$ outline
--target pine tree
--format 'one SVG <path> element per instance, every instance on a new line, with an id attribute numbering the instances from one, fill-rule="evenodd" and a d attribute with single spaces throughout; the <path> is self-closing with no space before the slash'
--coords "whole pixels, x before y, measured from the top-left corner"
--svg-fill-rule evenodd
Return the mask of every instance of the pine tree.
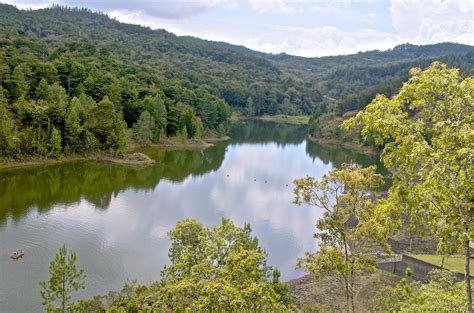
<path id="1" fill-rule="evenodd" d="M 14 94 L 15 98 L 26 97 L 29 91 L 30 86 L 26 78 L 26 70 L 25 66 L 21 65 L 19 65 L 14 68 L 12 75 L 13 76 L 14 88 Z"/>
<path id="2" fill-rule="evenodd" d="M 60 132 L 54 127 L 53 127 L 51 131 L 50 138 L 49 146 L 50 152 L 50 156 L 52 156 L 56 158 L 59 157 L 62 149 L 61 142 L 62 141 Z"/>
<path id="3" fill-rule="evenodd" d="M 36 99 L 39 100 L 50 101 L 51 97 L 51 88 L 48 84 L 46 80 L 43 78 L 42 78 L 37 87 L 35 93 Z"/>
<path id="4" fill-rule="evenodd" d="M 253 101 L 252 97 L 248 97 L 246 104 L 245 113 L 248 116 L 253 116 L 255 114 L 255 110 Z"/>
<path id="5" fill-rule="evenodd" d="M 151 139 L 153 135 L 153 131 L 155 127 L 155 124 L 153 119 L 148 111 L 145 111 L 141 113 L 140 117 L 135 126 L 135 134 L 137 142 L 141 144 L 149 144 Z"/>
<path id="6" fill-rule="evenodd" d="M 59 312 L 64 313 L 69 309 L 71 309 L 74 305 L 70 303 L 71 299 L 71 293 L 85 288 L 85 278 L 86 276 L 83 269 L 78 270 L 76 267 L 76 262 L 77 258 L 76 254 L 72 251 L 68 254 L 67 248 L 64 244 L 59 250 L 55 257 L 51 262 L 49 268 L 50 277 L 49 281 L 40 283 L 40 292 L 42 299 L 42 303 L 45 307 L 46 312 Z M 55 308 L 55 304 L 59 304 L 59 306 Z"/>

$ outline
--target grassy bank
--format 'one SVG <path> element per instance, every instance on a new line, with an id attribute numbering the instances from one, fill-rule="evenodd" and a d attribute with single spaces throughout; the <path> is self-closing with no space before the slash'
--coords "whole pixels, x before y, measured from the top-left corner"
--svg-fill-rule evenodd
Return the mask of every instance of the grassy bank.
<path id="1" fill-rule="evenodd" d="M 243 121 L 248 120 L 256 120 L 272 122 L 289 124 L 294 125 L 307 125 L 309 121 L 310 117 L 308 116 L 300 115 L 296 116 L 286 115 L 276 115 L 252 116 L 248 116 L 234 115 L 233 117 L 232 115 L 232 120 L 239 120 Z"/>
<path id="2" fill-rule="evenodd" d="M 105 153 L 101 153 L 99 154 L 75 155 L 62 156 L 58 158 L 35 158 L 18 161 L 12 160 L 4 160 L 0 162 L 0 170 L 7 169 L 12 169 L 22 167 L 26 167 L 42 165 L 50 165 L 69 162 L 85 161 L 108 162 L 125 165 L 148 165 L 156 162 L 144 154 L 138 153 L 115 155 Z"/>
<path id="3" fill-rule="evenodd" d="M 168 138 L 156 144 L 149 145 L 148 147 L 152 147 L 160 149 L 202 149 L 207 148 L 213 145 L 213 143 L 222 141 L 226 141 L 230 139 L 229 135 L 220 137 L 216 136 L 209 136 L 201 139 L 192 138 L 192 139 L 183 140 L 179 138 Z M 137 149 L 142 148 L 142 146 L 136 146 L 133 150 Z"/>
<path id="4" fill-rule="evenodd" d="M 21 160 L 0 160 L 0 170 L 5 169 L 43 165 L 49 165 L 68 162 L 83 161 L 109 162 L 126 165 L 147 165 L 155 162 L 145 154 L 139 152 L 142 148 L 162 149 L 204 149 L 212 146 L 214 142 L 229 140 L 231 138 L 227 136 L 222 137 L 214 136 L 210 136 L 202 139 L 190 139 L 184 140 L 176 138 L 167 138 L 159 143 L 150 145 L 143 146 L 135 144 L 130 144 L 125 152 L 116 154 L 104 152 L 90 153 L 82 155 L 75 154 L 67 155 L 63 155 L 57 158 L 45 157 L 28 158 Z M 141 155 L 140 156 L 136 155 L 140 153 Z"/>
<path id="5" fill-rule="evenodd" d="M 444 262 L 444 268 L 456 272 L 460 273 L 464 273 L 464 256 L 460 255 L 452 255 L 454 256 L 445 257 Z M 442 256 L 438 255 L 411 255 L 411 256 L 423 261 L 439 266 L 442 266 Z M 471 273 L 474 273 L 474 262 L 470 262 L 470 269 Z"/>
<path id="6" fill-rule="evenodd" d="M 378 155 L 381 151 L 375 147 L 371 146 L 367 146 L 351 141 L 349 142 L 331 138 L 325 138 L 312 136 L 308 136 L 308 140 L 323 145 L 338 147 L 343 147 L 343 148 L 362 153 L 368 155 Z"/>

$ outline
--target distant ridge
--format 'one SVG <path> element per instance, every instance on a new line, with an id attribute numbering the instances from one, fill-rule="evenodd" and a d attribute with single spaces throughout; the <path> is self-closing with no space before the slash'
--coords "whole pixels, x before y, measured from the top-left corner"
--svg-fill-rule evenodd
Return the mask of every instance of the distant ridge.
<path id="1" fill-rule="evenodd" d="M 84 53 L 89 53 L 112 57 L 121 63 L 140 67 L 163 80 L 177 80 L 191 88 L 204 88 L 214 95 L 224 100 L 235 109 L 245 113 L 248 102 L 251 98 L 253 115 L 274 114 L 312 114 L 315 108 L 327 106 L 334 99 L 340 102 L 340 112 L 361 107 L 359 102 L 356 106 L 352 99 L 361 102 L 378 90 L 390 93 L 397 89 L 406 78 L 409 68 L 416 66 L 425 67 L 435 60 L 439 60 L 451 66 L 460 68 L 464 75 L 473 74 L 474 62 L 474 47 L 455 43 L 443 43 L 428 45 L 403 44 L 385 51 L 375 50 L 348 55 L 308 58 L 284 54 L 270 54 L 251 50 L 246 47 L 185 36 L 179 37 L 164 30 L 153 30 L 147 27 L 121 23 L 101 13 L 94 13 L 90 10 L 56 6 L 46 9 L 22 11 L 11 5 L 0 4 L 0 48 L 5 40 L 14 40 L 17 46 L 22 46 L 50 61 L 59 56 L 67 56 Z M 21 43 L 25 39 L 33 43 Z"/>

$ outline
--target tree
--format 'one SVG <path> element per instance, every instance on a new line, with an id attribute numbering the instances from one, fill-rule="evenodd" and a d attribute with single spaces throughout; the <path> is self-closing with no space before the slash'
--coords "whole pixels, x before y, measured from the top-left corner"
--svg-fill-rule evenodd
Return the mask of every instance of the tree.
<path id="1" fill-rule="evenodd" d="M 271 268 L 266 265 L 266 255 L 258 245 L 257 239 L 251 236 L 251 230 L 248 224 L 241 228 L 236 227 L 230 220 L 223 219 L 220 226 L 207 229 L 195 220 L 186 220 L 178 223 L 175 228 L 169 234 L 172 243 L 169 254 L 172 264 L 162 272 L 162 286 L 161 291 L 164 301 L 171 309 L 187 308 L 193 310 L 209 310 L 223 311 L 248 310 L 255 311 L 281 309 L 288 308 L 290 304 L 286 288 L 281 289 L 277 276 L 275 282 L 268 281 L 267 277 L 271 276 Z M 274 287 L 278 285 L 280 289 Z"/>
<path id="2" fill-rule="evenodd" d="M 246 104 L 245 110 L 245 114 L 248 116 L 252 116 L 255 115 L 255 110 L 253 101 L 252 97 L 248 97 Z"/>
<path id="3" fill-rule="evenodd" d="M 59 157 L 62 149 L 61 142 L 61 135 L 59 131 L 54 127 L 53 127 L 50 134 L 49 147 L 50 151 L 50 155 L 56 158 Z"/>
<path id="4" fill-rule="evenodd" d="M 82 137 L 84 134 L 84 128 L 81 124 L 81 116 L 84 118 L 85 114 L 84 110 L 78 98 L 74 97 L 69 105 L 65 120 L 65 127 L 64 134 L 65 144 L 68 150 L 74 152 L 78 152 L 88 149 Z"/>
<path id="5" fill-rule="evenodd" d="M 404 278 L 395 287 L 386 287 L 377 292 L 373 300 L 371 309 L 375 312 L 437 312 L 441 310 L 448 312 L 461 312 L 465 310 L 466 296 L 463 290 L 463 284 L 455 282 L 453 273 L 445 270 L 439 270 L 435 269 L 428 273 L 428 283 L 426 284 L 416 281 L 410 281 Z"/>
<path id="6" fill-rule="evenodd" d="M 67 102 L 68 98 L 66 91 L 58 82 L 55 82 L 50 88 L 51 97 L 51 101 L 52 101 L 64 107 L 66 102 Z"/>
<path id="7" fill-rule="evenodd" d="M 71 293 L 85 288 L 85 278 L 86 276 L 83 269 L 78 270 L 76 267 L 76 262 L 77 258 L 76 254 L 72 251 L 68 254 L 67 248 L 64 244 L 59 250 L 55 257 L 51 262 L 49 268 L 50 277 L 48 281 L 40 283 L 40 292 L 42 299 L 42 303 L 47 312 L 59 312 L 64 313 L 68 310 L 74 307 L 74 305 L 70 304 L 71 298 Z M 60 306 L 55 307 L 56 303 Z"/>
<path id="8" fill-rule="evenodd" d="M 0 93 L 0 156 L 7 156 L 11 155 L 13 148 L 14 150 L 15 142 L 14 143 L 15 126 L 13 120 L 6 107 L 2 103 L 2 96 Z"/>
<path id="9" fill-rule="evenodd" d="M 168 233 L 171 240 L 171 246 L 168 253 L 171 264 L 163 269 L 161 282 L 147 287 L 138 287 L 124 302 L 121 298 L 108 309 L 126 308 L 131 312 L 138 310 L 153 312 L 169 311 L 190 312 L 245 312 L 284 311 L 293 309 L 286 285 L 279 283 L 279 271 L 273 271 L 266 263 L 266 254 L 258 245 L 258 240 L 251 236 L 251 227 L 247 224 L 242 228 L 237 227 L 229 219 L 223 219 L 219 226 L 207 228 L 195 220 L 184 220 L 177 223 L 176 227 Z"/>
<path id="10" fill-rule="evenodd" d="M 413 221 L 420 221 L 430 226 L 431 231 L 438 241 L 438 251 L 453 254 L 463 248 L 465 252 L 465 286 L 467 311 L 472 313 L 472 296 L 469 265 L 471 260 L 469 246 L 474 230 L 474 208 L 473 204 L 474 192 L 472 181 L 474 174 L 473 160 L 474 156 L 474 78 L 470 77 L 462 80 L 457 69 L 448 69 L 446 65 L 436 62 L 424 71 L 417 68 L 411 70 L 411 77 L 403 86 L 398 94 L 389 99 L 385 96 L 379 95 L 360 113 L 343 124 L 347 128 L 361 127 L 361 133 L 364 139 L 372 139 L 377 144 L 385 144 L 381 158 L 384 164 L 394 174 L 384 212 L 388 215 L 399 213 L 409 217 Z"/>
<path id="11" fill-rule="evenodd" d="M 47 79 L 42 78 L 39 83 L 36 89 L 35 94 L 37 100 L 39 100 L 50 101 L 51 97 L 51 88 L 46 80 Z"/>
<path id="12" fill-rule="evenodd" d="M 322 217 L 316 224 L 318 231 L 315 235 L 321 243 L 319 251 L 315 253 L 306 253 L 304 257 L 298 260 L 298 267 L 302 268 L 316 276 L 331 273 L 340 279 L 344 285 L 346 297 L 346 311 L 355 310 L 354 303 L 354 286 L 358 274 L 365 271 L 372 272 L 375 268 L 374 258 L 366 255 L 365 249 L 370 238 L 384 239 L 385 230 L 378 227 L 375 214 L 374 216 L 376 200 L 374 195 L 371 191 L 383 185 L 383 176 L 375 173 L 375 166 L 361 168 L 355 165 L 342 164 L 341 169 L 334 168 L 319 181 L 309 177 L 295 180 L 295 204 L 300 205 L 304 203 L 324 210 Z"/>
<path id="13" fill-rule="evenodd" d="M 89 112 L 87 125 L 89 130 L 98 140 L 103 150 L 113 149 L 115 150 L 124 148 L 126 143 L 124 130 L 126 126 L 120 114 L 116 113 L 113 103 L 106 97 L 100 102 Z"/>
<path id="14" fill-rule="evenodd" d="M 155 122 L 155 127 L 154 134 L 155 142 L 159 141 L 160 135 L 164 133 L 166 134 L 167 118 L 167 113 L 166 108 L 164 104 L 164 102 L 160 96 L 156 96 L 153 100 L 153 109 L 154 113 L 153 115 Z"/>
<path id="15" fill-rule="evenodd" d="M 149 144 L 152 138 L 155 125 L 154 121 L 148 111 L 143 111 L 145 112 L 142 112 L 139 119 L 136 124 L 135 129 L 136 140 L 141 144 Z"/>
<path id="16" fill-rule="evenodd" d="M 24 64 L 20 64 L 14 68 L 12 75 L 13 76 L 14 88 L 13 93 L 16 98 L 26 97 L 29 91 L 30 85 L 27 80 L 26 76 L 28 71 L 27 66 Z"/>

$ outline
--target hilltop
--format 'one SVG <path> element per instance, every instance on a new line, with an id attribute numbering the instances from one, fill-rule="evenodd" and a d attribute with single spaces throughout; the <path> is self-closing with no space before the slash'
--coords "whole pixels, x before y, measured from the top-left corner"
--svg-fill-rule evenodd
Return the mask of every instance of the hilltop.
<path id="1" fill-rule="evenodd" d="M 421 46 L 405 44 L 386 51 L 368 51 L 351 55 L 314 58 L 297 57 L 285 54 L 270 54 L 254 51 L 245 47 L 184 36 L 180 37 L 164 30 L 155 30 L 145 27 L 121 23 L 103 14 L 84 9 L 75 9 L 59 7 L 24 12 L 8 5 L 0 5 L 0 30 L 5 37 L 16 40 L 15 44 L 48 59 L 59 56 L 94 55 L 113 58 L 120 62 L 119 66 L 137 66 L 141 71 L 150 72 L 164 80 L 179 80 L 185 87 L 196 88 L 203 87 L 216 96 L 226 101 L 231 107 L 244 111 L 250 97 L 253 103 L 252 115 L 275 114 L 312 114 L 315 107 L 325 106 L 334 99 L 352 102 L 346 97 L 363 96 L 367 88 L 372 88 L 371 94 L 380 89 L 396 89 L 407 76 L 408 69 L 414 66 L 426 66 L 435 60 L 441 60 L 450 65 L 472 72 L 474 65 L 474 47 L 460 44 L 449 43 Z M 362 105 L 358 103 L 344 110 L 358 108 Z M 360 98 L 355 102 L 363 102 Z"/>

